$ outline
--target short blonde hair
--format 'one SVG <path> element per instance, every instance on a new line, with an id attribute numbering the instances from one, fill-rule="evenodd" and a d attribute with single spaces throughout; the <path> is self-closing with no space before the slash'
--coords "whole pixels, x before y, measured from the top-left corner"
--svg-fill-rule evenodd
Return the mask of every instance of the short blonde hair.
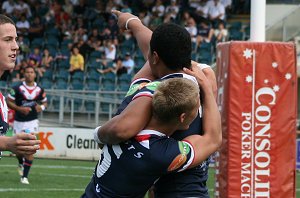
<path id="1" fill-rule="evenodd" d="M 153 112 L 153 116 L 159 121 L 168 123 L 176 121 L 182 113 L 189 113 L 197 107 L 199 102 L 199 89 L 198 85 L 194 82 L 188 79 L 182 78 L 173 78 L 162 81 L 157 88 L 154 93 L 152 102 Z"/>

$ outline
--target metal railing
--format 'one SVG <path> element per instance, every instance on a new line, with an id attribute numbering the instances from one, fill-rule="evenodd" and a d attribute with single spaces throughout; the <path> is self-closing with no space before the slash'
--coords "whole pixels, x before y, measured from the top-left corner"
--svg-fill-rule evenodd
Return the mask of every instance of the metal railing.
<path id="1" fill-rule="evenodd" d="M 59 90 L 47 89 L 45 90 L 48 100 L 48 108 L 43 112 L 41 114 L 39 119 L 42 121 L 55 124 L 62 126 L 74 127 L 75 126 L 80 127 L 84 127 L 93 128 L 112 118 L 113 115 L 124 97 L 125 92 L 115 91 L 99 91 L 77 90 Z M 1 92 L 6 95 L 7 91 L 7 87 L 0 87 Z"/>

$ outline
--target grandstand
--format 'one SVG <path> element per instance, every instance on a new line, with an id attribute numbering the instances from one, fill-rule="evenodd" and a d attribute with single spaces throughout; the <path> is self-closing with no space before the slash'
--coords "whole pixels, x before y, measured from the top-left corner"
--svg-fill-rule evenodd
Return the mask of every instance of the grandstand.
<path id="1" fill-rule="evenodd" d="M 193 51 L 192 58 L 196 61 L 212 65 L 215 61 L 215 51 L 217 42 L 232 40 L 245 40 L 249 38 L 249 5 L 221 5 L 226 11 L 222 19 L 204 19 L 196 8 L 204 4 L 199 2 L 179 1 L 172 5 L 178 9 L 174 16 L 168 19 L 171 7 L 170 1 L 163 2 L 162 6 L 166 11 L 159 16 L 152 12 L 156 6 L 154 1 L 150 4 L 136 3 L 132 1 L 119 1 L 119 5 L 111 1 L 95 1 L 87 0 L 66 4 L 62 1 L 50 1 L 46 3 L 38 1 L 34 3 L 30 1 L 25 2 L 27 9 L 10 9 L 11 6 L 20 7 L 17 2 L 10 6 L 6 2 L 2 2 L 2 11 L 14 19 L 19 29 L 20 45 L 20 52 L 16 70 L 2 78 L 6 82 L 1 81 L 1 87 L 5 89 L 18 83 L 22 78 L 22 70 L 29 63 L 29 59 L 35 48 L 40 49 L 39 56 L 44 57 L 43 49 L 48 49 L 49 53 L 53 60 L 46 66 L 41 63 L 37 63 L 37 72 L 42 68 L 46 70 L 37 76 L 37 82 L 43 86 L 47 91 L 49 102 L 49 108 L 42 114 L 42 120 L 72 126 L 94 127 L 110 118 L 114 110 L 126 92 L 132 77 L 143 66 L 144 60 L 134 38 L 129 34 L 119 34 L 115 19 L 110 13 L 111 8 L 124 9 L 124 3 L 129 5 L 128 10 L 137 15 L 143 12 L 146 14 L 143 20 L 149 27 L 154 28 L 161 23 L 170 21 L 187 26 L 187 20 L 182 17 L 184 12 L 188 12 L 191 19 L 195 21 L 195 27 L 197 31 L 197 41 L 193 43 Z M 115 59 L 124 57 L 127 52 L 132 54 L 135 65 L 132 73 L 118 76 L 114 73 L 102 74 L 96 71 L 107 67 L 113 67 Z M 84 57 L 85 63 L 84 71 L 75 73 L 72 77 L 69 71 L 70 65 L 71 50 L 73 46 L 77 46 Z M 203 20 L 207 22 L 209 30 L 218 29 L 217 25 L 218 21 L 223 21 L 228 31 L 220 41 L 213 35 L 208 41 L 205 37 L 205 30 L 199 25 Z M 116 50 L 114 59 L 106 59 L 105 49 L 107 42 L 112 42 Z M 26 16 L 25 22 L 21 22 L 21 16 Z M 240 21 L 235 19 L 244 18 Z"/>

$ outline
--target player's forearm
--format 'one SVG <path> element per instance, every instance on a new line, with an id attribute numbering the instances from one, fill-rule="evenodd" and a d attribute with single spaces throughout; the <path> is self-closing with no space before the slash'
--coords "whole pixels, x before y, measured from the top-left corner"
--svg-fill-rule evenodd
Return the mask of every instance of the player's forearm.
<path id="1" fill-rule="evenodd" d="M 128 23 L 128 27 L 132 32 L 137 41 L 138 45 L 142 52 L 144 56 L 145 60 L 147 60 L 147 56 L 149 48 L 150 40 L 152 35 L 152 31 L 141 23 L 139 20 L 132 20 Z"/>
<path id="2" fill-rule="evenodd" d="M 137 134 L 143 129 L 144 129 L 146 125 L 149 121 L 151 116 L 151 110 L 152 98 L 148 97 L 139 97 L 130 103 L 126 108 L 121 114 L 116 116 L 107 122 L 100 128 L 98 132 L 98 136 L 101 142 L 108 144 L 116 144 L 129 139 L 133 137 Z"/>
<path id="3" fill-rule="evenodd" d="M 211 88 L 209 87 L 203 87 L 202 90 L 204 92 L 203 107 L 203 128 L 205 133 L 203 137 L 207 138 L 207 141 L 211 143 L 215 150 L 221 145 L 222 141 L 221 123 L 221 119 L 219 111 Z"/>
<path id="4" fill-rule="evenodd" d="M 17 111 L 21 111 L 21 107 L 18 106 L 13 102 L 8 99 L 7 101 L 6 99 L 7 105 L 8 107 L 13 110 Z"/>
<path id="5" fill-rule="evenodd" d="M 0 151 L 7 151 L 8 147 L 7 149 L 7 142 L 9 137 L 4 136 L 0 136 Z"/>

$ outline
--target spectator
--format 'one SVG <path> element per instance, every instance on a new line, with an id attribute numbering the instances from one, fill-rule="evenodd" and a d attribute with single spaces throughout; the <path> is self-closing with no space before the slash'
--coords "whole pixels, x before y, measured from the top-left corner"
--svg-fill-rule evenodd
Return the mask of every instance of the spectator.
<path id="1" fill-rule="evenodd" d="M 165 10 L 165 6 L 163 5 L 161 0 L 156 0 L 156 2 L 154 6 L 152 8 L 152 14 L 155 16 L 157 16 L 161 18 L 163 17 Z"/>
<path id="2" fill-rule="evenodd" d="M 111 68 L 110 66 L 109 68 L 108 63 L 107 61 L 103 61 L 102 63 L 104 68 L 102 69 L 97 69 L 98 72 L 102 74 L 105 74 L 110 72 L 117 73 L 118 73 L 118 72 L 122 67 L 122 59 L 120 58 L 118 58 L 114 60 Z M 123 73 L 125 73 L 124 71 Z"/>
<path id="3" fill-rule="evenodd" d="M 39 16 L 36 16 L 31 24 L 28 31 L 29 33 L 28 35 L 31 42 L 34 38 L 42 38 L 44 34 L 44 27 Z"/>
<path id="4" fill-rule="evenodd" d="M 196 21 L 199 23 L 204 20 L 207 20 L 208 16 L 208 12 L 209 6 L 208 8 L 207 1 L 205 0 L 201 0 L 200 3 L 200 4 L 196 9 L 195 16 L 196 14 Z"/>
<path id="5" fill-rule="evenodd" d="M 17 31 L 18 35 L 22 35 L 24 36 L 28 35 L 28 30 L 29 32 L 30 25 L 27 19 L 26 20 L 26 15 L 24 14 L 22 14 L 20 20 L 16 22 L 18 23 L 16 23 Z"/>
<path id="6" fill-rule="evenodd" d="M 225 26 L 224 22 L 220 22 L 218 25 L 218 28 L 214 30 L 214 35 L 216 39 L 216 42 L 225 42 L 227 39 L 228 34 L 228 30 L 225 27 Z"/>
<path id="7" fill-rule="evenodd" d="M 226 20 L 225 19 L 225 9 L 224 5 L 219 1 L 221 0 L 213 0 L 213 2 L 209 3 L 208 15 L 210 20 L 211 20 L 214 26 L 218 23 L 218 22 Z"/>
<path id="8" fill-rule="evenodd" d="M 116 47 L 112 41 L 113 40 L 108 40 L 106 41 L 105 42 L 105 46 L 104 50 L 105 54 L 104 60 L 105 59 L 109 61 L 113 61 L 116 57 Z"/>
<path id="9" fill-rule="evenodd" d="M 126 73 L 131 74 L 134 68 L 134 63 L 135 65 L 134 61 L 131 56 L 129 52 L 128 51 L 125 55 L 125 57 L 123 61 L 122 62 L 122 69 L 118 70 L 117 74 L 119 75 L 123 73 L 124 73 L 128 72 Z"/>
<path id="10" fill-rule="evenodd" d="M 22 15 L 24 14 L 26 18 L 30 18 L 32 15 L 31 10 L 28 4 L 24 2 L 26 1 L 22 0 L 17 0 L 17 2 L 15 6 L 15 10 Z"/>
<path id="11" fill-rule="evenodd" d="M 15 77 L 11 80 L 14 82 L 18 82 L 23 81 L 26 79 L 24 78 L 25 68 L 29 67 L 28 66 L 28 64 L 26 60 L 24 59 L 25 60 L 20 60 L 22 61 L 18 64 L 16 66 L 14 70 L 17 72 Z"/>
<path id="12" fill-rule="evenodd" d="M 139 14 L 139 18 L 141 21 L 145 26 L 149 26 L 150 20 L 151 19 L 147 11 L 145 10 L 141 11 Z"/>
<path id="13" fill-rule="evenodd" d="M 209 21 L 202 21 L 200 24 L 199 29 L 198 27 L 197 42 L 198 46 L 199 46 L 201 42 L 207 42 L 207 43 L 211 42 L 212 38 L 213 38 L 214 30 L 211 26 Z"/>
<path id="14" fill-rule="evenodd" d="M 51 69 L 51 65 L 53 62 L 53 56 L 50 54 L 48 49 L 46 48 L 45 47 L 43 54 L 41 65 L 42 73 L 41 73 L 42 75 L 39 75 L 42 77 L 43 75 L 43 74 L 47 69 Z"/>
<path id="15" fill-rule="evenodd" d="M 38 71 L 40 69 L 42 58 L 42 56 L 41 56 L 39 47 L 35 47 L 34 50 L 34 52 L 29 55 L 28 60 L 28 65 L 32 67 L 36 70 L 37 70 L 39 74 L 40 74 L 40 71 Z"/>
<path id="16" fill-rule="evenodd" d="M 177 5 L 177 1 L 175 0 L 171 0 L 171 4 L 170 5 L 166 7 L 165 13 L 168 14 L 170 14 L 171 19 L 174 20 L 176 19 L 179 11 L 179 6 Z"/>
<path id="17" fill-rule="evenodd" d="M 124 3 L 123 8 L 122 7 L 121 11 L 124 12 L 132 13 L 132 11 L 128 4 L 129 3 Z"/>
<path id="18" fill-rule="evenodd" d="M 6 0 L 8 1 L 4 1 L 2 5 L 2 10 L 3 14 L 10 15 L 13 13 L 14 9 L 16 4 L 15 4 L 14 0 Z"/>
<path id="19" fill-rule="evenodd" d="M 78 47 L 74 46 L 76 47 L 73 47 L 72 54 L 70 58 L 70 66 L 69 71 L 72 76 L 75 72 L 81 71 L 82 73 L 84 70 L 84 58 L 79 52 L 79 51 Z"/>
<path id="20" fill-rule="evenodd" d="M 102 74 L 108 73 L 109 72 L 113 72 L 117 74 L 118 75 L 125 74 L 123 73 L 131 74 L 134 68 L 135 62 L 134 64 L 134 60 L 131 57 L 129 52 L 128 51 L 125 55 L 124 61 L 123 59 L 117 58 L 114 64 L 113 63 L 113 67 L 106 67 L 108 65 L 104 64 L 106 68 L 102 70 L 103 69 L 97 69 L 98 72 Z"/>
<path id="21" fill-rule="evenodd" d="M 197 28 L 196 23 L 193 17 L 190 17 L 187 22 L 187 25 L 185 27 L 186 29 L 190 34 L 192 42 L 196 43 L 197 34 L 198 32 L 197 33 Z"/>
<path id="22" fill-rule="evenodd" d="M 70 16 L 72 16 L 73 12 L 74 5 L 73 7 L 71 0 L 66 0 L 64 1 L 63 10 Z"/>

